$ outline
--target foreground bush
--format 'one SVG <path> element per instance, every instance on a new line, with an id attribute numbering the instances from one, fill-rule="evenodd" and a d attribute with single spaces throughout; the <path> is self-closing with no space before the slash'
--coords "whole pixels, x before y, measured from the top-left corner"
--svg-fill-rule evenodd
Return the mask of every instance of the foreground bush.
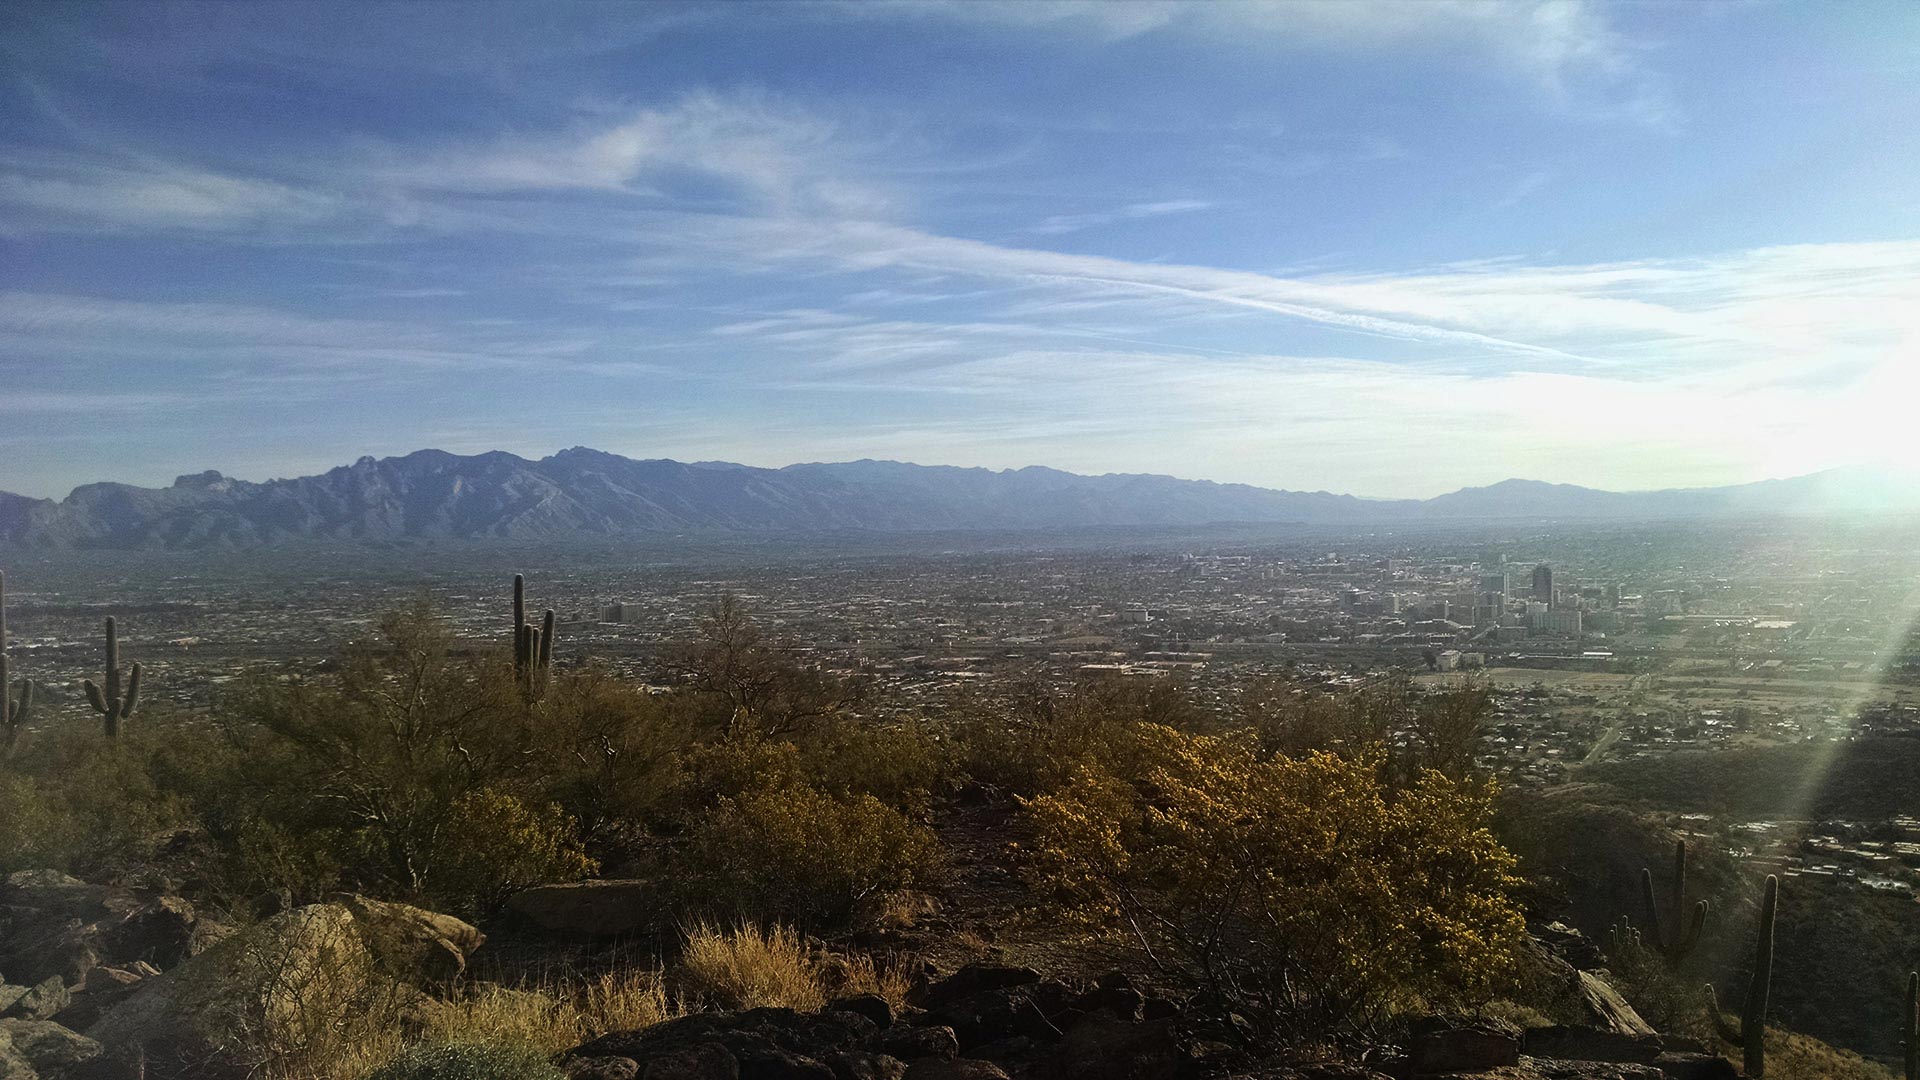
<path id="1" fill-rule="evenodd" d="M 1383 782 L 1378 761 L 1367 755 L 1269 756 L 1252 739 L 1187 735 L 1159 725 L 1140 725 L 1136 733 L 1137 769 L 1084 764 L 1065 788 L 1025 803 L 1037 837 L 1036 870 L 1070 913 L 1096 929 L 1129 933 L 1148 956 L 1215 992 L 1221 1003 L 1264 1025 L 1271 1036 L 1365 1033 L 1398 1006 L 1419 1002 L 1429 1008 L 1478 1003 L 1504 980 L 1524 925 L 1509 895 L 1514 862 L 1488 830 L 1492 793 L 1487 786 L 1429 771 L 1397 792 Z"/>
<path id="2" fill-rule="evenodd" d="M 805 785 L 785 784 L 756 788 L 736 798 L 724 798 L 698 825 L 687 865 L 697 876 L 695 898 L 706 906 L 756 922 L 779 917 L 807 923 L 841 920 L 864 898 L 912 888 L 927 882 L 936 870 L 938 843 L 931 830 L 865 794 L 842 800 Z"/>
<path id="3" fill-rule="evenodd" d="M 564 1074 L 531 1049 L 491 1044 L 451 1044 L 410 1049 L 385 1066 L 370 1074 L 367 1080 L 564 1080 Z"/>

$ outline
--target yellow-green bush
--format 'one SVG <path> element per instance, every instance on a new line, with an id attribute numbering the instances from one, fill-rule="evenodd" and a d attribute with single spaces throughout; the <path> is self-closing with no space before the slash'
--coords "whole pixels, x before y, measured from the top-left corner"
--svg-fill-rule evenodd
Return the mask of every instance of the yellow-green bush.
<path id="1" fill-rule="evenodd" d="M 854 722 L 840 722 L 800 746 L 802 765 L 814 784 L 841 798 L 867 794 L 895 809 L 923 812 L 933 794 L 951 786 L 953 771 L 951 748 L 920 728 L 901 726 L 883 727 Z"/>
<path id="2" fill-rule="evenodd" d="M 531 806 L 511 794 L 488 788 L 460 796 L 455 802 L 445 829 L 438 874 L 429 881 L 429 895 L 438 905 L 457 910 L 486 911 L 516 891 L 538 884 L 578 880 L 594 873 L 599 868 L 582 847 L 574 819 L 557 805 Z"/>
<path id="3" fill-rule="evenodd" d="M 725 797 L 697 824 L 687 862 L 697 898 L 716 910 L 759 921 L 778 917 L 810 922 L 843 918 L 861 898 L 912 887 L 928 880 L 936 868 L 938 843 L 932 832 L 867 794 L 842 800 L 798 783 L 760 786 L 735 797 Z"/>
<path id="4" fill-rule="evenodd" d="M 1331 1034 L 1366 1027 L 1399 1006 L 1418 1001 L 1429 1007 L 1475 1003 L 1504 981 L 1524 923 L 1510 897 L 1513 861 L 1488 830 L 1492 793 L 1487 786 L 1427 771 L 1402 791 L 1388 789 L 1372 756 L 1314 753 L 1298 759 L 1266 754 L 1250 738 L 1189 735 L 1158 725 L 1138 725 L 1127 770 L 1095 762 L 1081 766 L 1067 786 L 1025 803 L 1036 837 L 1035 873 L 1069 913 L 1099 932 L 1126 932 L 1163 959 L 1178 959 L 1204 985 L 1223 987 L 1233 1006 L 1282 1032 Z"/>

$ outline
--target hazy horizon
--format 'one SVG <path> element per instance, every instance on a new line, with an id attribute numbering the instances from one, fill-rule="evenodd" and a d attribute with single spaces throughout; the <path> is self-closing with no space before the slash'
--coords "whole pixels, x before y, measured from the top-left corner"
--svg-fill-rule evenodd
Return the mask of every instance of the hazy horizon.
<path id="1" fill-rule="evenodd" d="M 1920 386 L 1920 203 L 1910 178 L 1920 153 L 1920 8 L 1899 4 L 1356 3 L 796 3 L 765 5 L 15 5 L 0 17 L 0 374 L 0 489 L 53 498 L 95 479 L 157 484 L 208 467 L 247 479 L 308 474 L 367 455 L 591 445 L 628 456 L 763 463 L 888 458 L 999 469 L 1039 464 L 1081 473 L 1150 472 L 1283 489 L 1413 498 L 1518 477 L 1616 490 L 1723 485 L 1871 461 L 1920 462 L 1903 428 Z"/>

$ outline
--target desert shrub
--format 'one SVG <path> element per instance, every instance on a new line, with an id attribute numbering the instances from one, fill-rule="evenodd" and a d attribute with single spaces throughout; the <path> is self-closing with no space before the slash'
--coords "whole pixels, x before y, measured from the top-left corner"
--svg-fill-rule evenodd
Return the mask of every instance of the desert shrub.
<path id="1" fill-rule="evenodd" d="M 555 673 L 538 707 L 538 725 L 543 735 L 536 746 L 545 792 L 578 820 L 583 836 L 595 844 L 620 845 L 629 842 L 649 823 L 664 816 L 677 786 L 678 756 L 692 743 L 696 724 L 678 695 L 654 695 L 642 686 L 595 667 L 579 672 Z"/>
<path id="2" fill-rule="evenodd" d="M 893 808 L 913 812 L 924 811 L 934 793 L 950 787 L 954 775 L 951 749 L 920 728 L 899 726 L 885 727 L 845 722 L 833 725 L 800 747 L 802 764 L 813 783 L 829 793 L 842 798 L 866 794 Z"/>
<path id="3" fill-rule="evenodd" d="M 973 779 L 1026 797 L 1055 789 L 1067 784 L 1082 766 L 1096 762 L 1125 770 L 1133 768 L 1124 760 L 1135 753 L 1134 734 L 1143 723 L 1182 729 L 1197 726 L 1202 719 L 1184 685 L 1178 681 L 1098 676 L 1081 680 L 1062 693 L 1037 684 L 1019 688 L 1009 709 L 983 711 L 960 723 L 960 762 Z"/>
<path id="4" fill-rule="evenodd" d="M 537 1052 L 528 1048 L 496 1043 L 453 1043 L 411 1048 L 371 1074 L 367 1080 L 563 1080 L 564 1074 Z"/>
<path id="5" fill-rule="evenodd" d="M 811 1012 L 823 1007 L 827 1000 L 820 973 L 801 936 L 792 928 L 778 925 L 766 930 L 745 923 L 726 931 L 708 923 L 698 923 L 687 930 L 677 972 L 685 993 L 706 1003 L 728 1009 L 782 1007 Z"/>
<path id="6" fill-rule="evenodd" d="M 725 737 L 791 738 L 839 716 L 861 699 L 865 685 L 800 663 L 766 639 L 742 602 L 732 595 L 722 595 L 704 610 L 693 639 L 672 650 L 666 660 L 681 674 L 686 686 L 708 706 L 700 712 Z"/>
<path id="7" fill-rule="evenodd" d="M 520 889 L 544 883 L 577 880 L 592 875 L 598 868 L 582 847 L 574 819 L 557 805 L 531 806 L 512 795 L 490 788 L 459 796 L 451 810 L 439 859 L 442 867 L 430 884 L 430 896 L 437 904 L 460 910 L 487 911 Z"/>
<path id="8" fill-rule="evenodd" d="M 57 799 L 48 795 L 32 777 L 0 771 L 0 873 L 35 867 L 66 867 L 78 843 L 76 823 Z"/>
<path id="9" fill-rule="evenodd" d="M 699 816 L 725 799 L 737 798 L 751 791 L 794 787 L 806 783 L 806 769 L 797 746 L 789 742 L 745 736 L 697 744 L 687 748 L 678 756 L 678 780 L 673 799 L 679 816 L 686 820 Z"/>
<path id="10" fill-rule="evenodd" d="M 696 903 L 749 919 L 787 918 L 807 923 L 843 919 L 861 899 L 922 884 L 935 872 L 938 845 L 932 831 L 865 794 L 842 800 L 802 784 L 759 786 L 736 797 L 724 797 L 701 819 L 692 837 L 687 870 L 693 881 Z"/>
<path id="11" fill-rule="evenodd" d="M 11 865 L 53 866 L 83 875 L 106 872 L 145 862 L 167 834 L 196 823 L 189 804 L 177 794 L 159 786 L 150 768 L 155 735 L 130 733 L 117 740 L 103 740 L 96 731 L 75 730 L 42 735 L 0 773 L 0 798 L 15 821 L 0 825 L 0 834 L 17 833 L 19 840 L 0 849 L 0 859 Z"/>
<path id="12" fill-rule="evenodd" d="M 1318 752 L 1297 758 L 1263 753 L 1252 738 L 1188 735 L 1157 725 L 1138 727 L 1133 771 L 1083 764 L 1065 788 L 1025 803 L 1037 839 L 1034 871 L 1067 912 L 1098 932 L 1128 932 L 1149 956 L 1212 989 L 1218 1001 L 1263 1024 L 1269 1035 L 1364 1033 L 1397 1007 L 1417 1000 L 1429 1008 L 1476 1003 L 1505 980 L 1524 922 L 1508 896 L 1514 862 L 1490 834 L 1491 788 L 1430 771 L 1397 793 L 1382 783 L 1378 759 Z"/>

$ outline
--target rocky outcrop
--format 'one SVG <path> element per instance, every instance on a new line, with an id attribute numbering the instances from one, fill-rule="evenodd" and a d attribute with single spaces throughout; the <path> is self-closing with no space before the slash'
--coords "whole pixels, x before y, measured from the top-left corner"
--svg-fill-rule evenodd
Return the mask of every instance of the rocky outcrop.
<path id="1" fill-rule="evenodd" d="M 66 986 L 82 983 L 90 970 L 105 965 L 124 969 L 143 962 L 157 969 L 169 968 L 211 947 L 231 931 L 199 916 L 191 903 L 179 897 L 87 883 L 57 871 L 33 870 L 12 873 L 0 885 L 0 969 L 13 984 L 35 986 L 57 976 Z"/>
<path id="2" fill-rule="evenodd" d="M 555 933 L 595 937 L 616 937 L 653 930 L 662 924 L 662 886 L 655 881 L 623 879 L 600 879 L 544 886 L 523 890 L 508 899 L 508 910 L 544 930 Z"/>
<path id="3" fill-rule="evenodd" d="M 352 1037 L 342 1026 L 356 1018 L 388 1015 L 465 970 L 466 954 L 484 940 L 476 929 L 456 919 L 400 905 L 344 896 L 337 901 L 295 908 L 253 926 L 158 977 L 147 979 L 102 1014 L 86 1031 L 121 1062 L 142 1062 L 146 1080 L 243 1074 L 256 1063 L 238 1056 L 247 1045 L 302 1045 L 316 1038 Z"/>

